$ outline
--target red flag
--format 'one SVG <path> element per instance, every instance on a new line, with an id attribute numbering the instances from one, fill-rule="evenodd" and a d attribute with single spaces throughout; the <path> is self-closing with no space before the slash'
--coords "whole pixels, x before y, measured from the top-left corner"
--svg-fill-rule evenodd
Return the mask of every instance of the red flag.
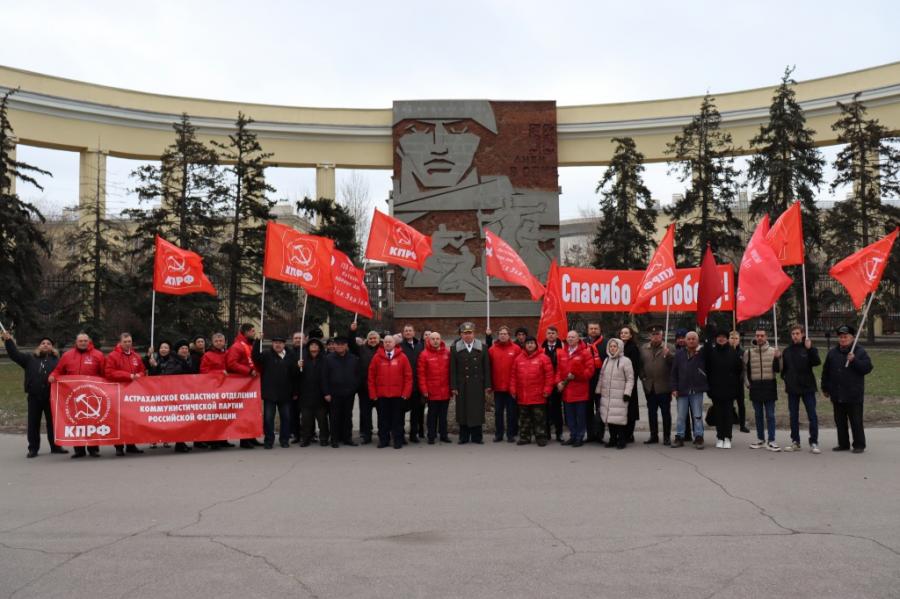
<path id="1" fill-rule="evenodd" d="M 202 257 L 193 252 L 179 248 L 156 235 L 155 248 L 155 259 L 153 281 L 153 290 L 162 293 L 176 295 L 184 295 L 196 293 L 204 293 L 217 296 L 216 289 L 204 274 Z"/>
<path id="2" fill-rule="evenodd" d="M 804 263 L 804 249 L 802 217 L 800 202 L 795 202 L 786 211 L 782 213 L 773 225 L 766 236 L 766 240 L 772 247 L 782 265 L 799 265 Z"/>
<path id="3" fill-rule="evenodd" d="M 531 294 L 531 299 L 536 301 L 541 298 L 545 291 L 538 279 L 531 274 L 527 266 L 515 250 L 499 237 L 489 230 L 485 228 L 485 249 L 486 271 L 487 276 L 493 276 L 508 282 L 527 287 Z"/>
<path id="4" fill-rule="evenodd" d="M 792 279 L 783 272 L 781 265 L 772 247 L 765 239 L 769 229 L 769 220 L 767 214 L 759 223 L 743 255 L 739 271 L 737 296 L 736 319 L 740 322 L 766 312 L 792 283 Z"/>
<path id="5" fill-rule="evenodd" d="M 539 345 L 545 340 L 547 327 L 552 325 L 557 327 L 560 337 L 564 338 L 567 333 L 568 326 L 567 315 L 561 299 L 561 290 L 559 270 L 555 259 L 551 265 L 547 280 L 546 291 L 543 299 L 537 337 Z"/>
<path id="6" fill-rule="evenodd" d="M 332 240 L 324 237 L 303 234 L 288 226 L 269 221 L 267 225 L 264 265 L 264 277 L 295 284 L 302 287 L 311 295 L 330 301 L 332 300 L 332 279 L 331 266 L 334 244 Z"/>
<path id="7" fill-rule="evenodd" d="M 724 283 L 713 254 L 708 244 L 701 263 L 697 297 L 696 321 L 701 327 L 706 324 L 708 314 L 717 301 L 725 295 Z"/>
<path id="8" fill-rule="evenodd" d="M 669 225 L 661 242 L 650 261 L 638 289 L 638 293 L 632 306 L 631 312 L 639 311 L 653 296 L 670 287 L 676 282 L 675 274 L 674 241 L 675 223 Z"/>
<path id="9" fill-rule="evenodd" d="M 360 314 L 370 319 L 373 315 L 366 284 L 364 270 L 355 266 L 350 258 L 342 252 L 335 249 L 333 253 L 332 270 L 333 288 L 333 297 L 332 302 L 337 306 L 346 310 Z"/>
<path id="10" fill-rule="evenodd" d="M 867 294 L 875 291 L 879 284 L 888 261 L 892 246 L 898 235 L 899 228 L 895 228 L 893 232 L 880 240 L 854 253 L 840 261 L 830 269 L 829 274 L 843 285 L 847 290 L 857 310 L 861 307 Z"/>
<path id="11" fill-rule="evenodd" d="M 411 226 L 387 215 L 376 209 L 373 216 L 365 255 L 367 259 L 382 261 L 421 271 L 427 259 L 432 253 L 432 244 L 431 237 L 421 233 Z"/>

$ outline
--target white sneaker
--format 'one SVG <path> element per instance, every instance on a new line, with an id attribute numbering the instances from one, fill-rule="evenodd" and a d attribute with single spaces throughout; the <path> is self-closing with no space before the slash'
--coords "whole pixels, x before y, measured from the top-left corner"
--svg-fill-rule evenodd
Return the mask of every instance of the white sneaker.
<path id="1" fill-rule="evenodd" d="M 788 452 L 801 451 L 801 447 L 800 443 L 794 442 L 792 442 L 791 445 L 785 447 L 783 451 Z"/>
<path id="2" fill-rule="evenodd" d="M 816 454 L 820 454 L 821 452 L 817 444 L 813 443 L 815 444 L 811 444 L 811 450 L 810 448 L 811 453 Z"/>
<path id="3" fill-rule="evenodd" d="M 716 448 L 724 448 L 724 444 L 722 439 L 717 439 L 716 444 Z"/>
<path id="4" fill-rule="evenodd" d="M 731 439 L 730 438 L 726 438 L 723 442 L 723 448 L 727 449 L 731 449 L 732 447 Z"/>
<path id="5" fill-rule="evenodd" d="M 752 449 L 757 449 L 765 447 L 766 445 L 765 441 L 761 439 L 759 439 L 755 442 L 753 443 L 748 446 Z"/>
<path id="6" fill-rule="evenodd" d="M 769 442 L 766 447 L 766 449 L 767 449 L 774 452 L 778 452 L 782 451 L 782 449 L 777 443 L 773 442 Z"/>

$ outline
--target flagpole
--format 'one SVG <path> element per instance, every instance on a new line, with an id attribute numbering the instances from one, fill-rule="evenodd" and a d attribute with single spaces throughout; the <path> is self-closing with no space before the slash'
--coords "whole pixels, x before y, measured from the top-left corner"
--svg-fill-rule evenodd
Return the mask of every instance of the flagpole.
<path id="1" fill-rule="evenodd" d="M 664 342 L 663 347 L 666 346 L 669 327 L 670 303 L 666 298 L 666 293 L 670 290 L 663 291 L 663 300 L 666 301 L 666 314 L 665 327 Z"/>
<path id="2" fill-rule="evenodd" d="M 264 332 L 263 328 L 264 316 L 265 292 L 266 288 L 266 278 L 264 274 L 262 282 L 261 303 L 260 326 L 260 337 L 259 341 L 260 345 L 260 351 L 262 351 L 263 345 L 263 340 Z"/>
<path id="3" fill-rule="evenodd" d="M 773 314 L 773 325 L 774 337 L 775 349 L 778 350 L 778 344 L 777 321 L 777 317 L 776 308 L 777 300 L 775 305 L 774 303 L 772 308 Z"/>
<path id="4" fill-rule="evenodd" d="M 486 329 L 490 330 L 490 289 L 489 275 L 486 275 Z"/>
<path id="5" fill-rule="evenodd" d="M 154 347 L 155 320 L 155 309 L 156 291 L 154 288 L 152 292 L 151 313 L 151 320 L 150 343 L 150 348 L 153 349 Z"/>
<path id="6" fill-rule="evenodd" d="M 868 312 L 873 300 L 875 295 L 875 290 L 870 295 L 869 299 L 863 312 L 862 317 L 849 353 L 853 353 L 857 344 L 860 335 L 867 317 Z M 849 357 L 845 363 L 845 367 L 849 367 Z"/>
<path id="7" fill-rule="evenodd" d="M 305 328 L 305 319 L 307 304 L 308 297 L 308 293 L 304 289 L 304 302 L 302 311 L 301 322 L 301 326 L 300 331 L 304 338 L 306 337 Z M 303 366 L 300 367 L 300 372 L 303 372 Z M 302 351 L 301 354 L 302 357 Z"/>
<path id="8" fill-rule="evenodd" d="M 365 257 L 362 259 L 363 281 L 365 284 L 365 273 L 367 260 Z M 354 312 L 354 317 L 353 324 L 357 324 L 358 320 L 358 312 Z"/>
<path id="9" fill-rule="evenodd" d="M 804 334 L 808 339 L 810 335 L 808 324 L 808 315 L 807 292 L 806 279 L 805 264 L 805 260 L 801 265 L 803 293 L 804 313 Z"/>

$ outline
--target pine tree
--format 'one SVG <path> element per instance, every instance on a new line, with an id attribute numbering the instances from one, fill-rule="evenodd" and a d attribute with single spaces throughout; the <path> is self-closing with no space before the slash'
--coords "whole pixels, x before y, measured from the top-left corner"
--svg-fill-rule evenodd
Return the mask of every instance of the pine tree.
<path id="1" fill-rule="evenodd" d="M 17 90 L 9 90 L 0 99 L 0 291 L 0 317 L 5 325 L 36 326 L 35 299 L 41 295 L 42 279 L 40 256 L 49 254 L 48 241 L 40 226 L 46 220 L 37 208 L 22 201 L 17 194 L 11 191 L 15 178 L 43 190 L 35 175 L 52 176 L 50 172 L 12 158 L 16 143 L 13 129 L 8 117 L 8 104 L 10 96 Z"/>
<path id="2" fill-rule="evenodd" d="M 67 257 L 63 270 L 75 278 L 69 283 L 60 288 L 57 295 L 57 304 L 63 307 L 61 316 L 69 326 L 68 334 L 78 333 L 70 328 L 79 322 L 79 328 L 88 331 L 97 344 L 115 332 L 108 330 L 108 307 L 123 303 L 113 301 L 122 293 L 123 285 L 121 266 L 124 234 L 122 229 L 107 218 L 100 199 L 105 190 L 105 183 L 100 180 L 99 172 L 94 174 L 95 196 L 89 208 L 83 207 L 74 233 L 66 236 L 64 242 Z M 91 178 L 90 172 L 82 175 Z"/>
<path id="3" fill-rule="evenodd" d="M 134 263 L 132 267 L 133 289 L 139 296 L 139 308 L 149 313 L 155 237 L 156 233 L 182 248 L 196 252 L 204 258 L 204 270 L 217 289 L 223 280 L 220 262 L 217 258 L 224 221 L 225 190 L 216 152 L 197 139 L 195 128 L 185 113 L 179 122 L 173 124 L 176 140 L 164 151 L 159 165 L 143 165 L 131 174 L 139 182 L 135 190 L 141 202 L 155 203 L 146 209 L 133 209 L 124 212 L 134 220 L 134 229 L 129 238 Z M 219 300 L 203 293 L 181 296 L 157 295 L 157 338 L 174 338 L 196 334 L 207 334 L 222 327 Z"/>
<path id="4" fill-rule="evenodd" d="M 712 97 L 707 94 L 702 101 L 700 111 L 675 139 L 667 145 L 666 153 L 672 156 L 668 172 L 677 174 L 681 182 L 690 181 L 690 186 L 681 199 L 665 209 L 665 213 L 677 222 L 675 247 L 677 260 L 684 266 L 699 266 L 707 241 L 711 244 L 719 262 L 739 260 L 742 247 L 740 235 L 742 224 L 734 215 L 732 209 L 735 202 L 735 180 L 739 172 L 733 165 L 734 149 L 731 134 L 720 129 L 721 118 Z"/>
<path id="5" fill-rule="evenodd" d="M 228 331 L 237 330 L 239 316 L 251 314 L 260 303 L 259 284 L 261 280 L 265 243 L 266 222 L 275 203 L 266 197 L 267 192 L 276 191 L 265 180 L 265 160 L 271 157 L 272 153 L 264 153 L 255 133 L 249 128 L 254 120 L 239 112 L 235 125 L 235 130 L 229 137 L 229 143 L 212 142 L 213 146 L 220 150 L 220 159 L 233 165 L 226 168 L 227 188 L 226 195 L 230 220 L 228 240 L 222 244 L 221 251 L 225 258 L 225 273 L 228 282 L 227 295 Z"/>
<path id="6" fill-rule="evenodd" d="M 617 144 L 610 164 L 597 186 L 596 193 L 600 194 L 600 220 L 593 242 L 594 266 L 598 268 L 615 269 L 645 269 L 653 249 L 657 214 L 649 189 L 645 186 L 642 175 L 644 155 L 638 151 L 632 137 L 613 138 L 612 142 Z"/>
<path id="7" fill-rule="evenodd" d="M 306 198 L 297 203 L 297 208 L 319 224 L 311 230 L 311 234 L 326 237 L 333 240 L 336 249 L 344 253 L 358 266 L 360 265 L 361 248 L 356 236 L 356 222 L 347 207 L 327 198 L 312 199 Z M 330 322 L 332 331 L 346 331 L 354 316 L 345 310 L 336 310 L 332 304 L 316 298 L 310 298 L 307 309 L 307 330 L 326 321 Z"/>
<path id="8" fill-rule="evenodd" d="M 900 224 L 900 211 L 897 207 L 885 204 L 883 200 L 900 196 L 900 151 L 897 146 L 899 138 L 894 136 L 876 119 L 866 119 L 866 110 L 857 93 L 849 104 L 838 102 L 841 114 L 832 127 L 838 134 L 838 144 L 847 144 L 838 154 L 834 163 L 836 174 L 831 186 L 832 191 L 849 184 L 853 188 L 845 200 L 837 202 L 824 219 L 824 243 L 829 262 L 834 263 L 854 251 L 870 244 L 891 231 Z M 872 324 L 875 315 L 899 311 L 900 307 L 896 292 L 900 279 L 900 252 L 894 251 L 884 273 L 881 290 L 871 306 L 868 323 Z M 875 343 L 874 326 L 868 326 L 868 343 Z M 893 288 L 894 294 L 884 292 Z"/>
<path id="9" fill-rule="evenodd" d="M 807 280 L 807 288 L 816 281 L 819 270 L 815 253 L 821 250 L 822 242 L 820 215 L 815 196 L 823 180 L 822 170 L 825 162 L 813 141 L 814 131 L 806 127 L 806 119 L 797 101 L 793 86 L 797 83 L 791 76 L 794 68 L 786 68 L 780 84 L 775 91 L 769 111 L 769 120 L 751 141 L 749 146 L 756 152 L 749 162 L 748 179 L 753 188 L 761 192 L 752 198 L 749 209 L 751 218 L 755 221 L 767 214 L 772 223 L 796 201 L 800 201 L 804 236 Z M 784 295 L 779 303 L 779 321 L 785 325 L 791 321 L 802 322 L 803 289 L 801 268 L 797 266 L 785 269 L 794 279 L 791 293 Z M 813 319 L 819 310 L 816 294 L 808 294 L 810 311 Z"/>

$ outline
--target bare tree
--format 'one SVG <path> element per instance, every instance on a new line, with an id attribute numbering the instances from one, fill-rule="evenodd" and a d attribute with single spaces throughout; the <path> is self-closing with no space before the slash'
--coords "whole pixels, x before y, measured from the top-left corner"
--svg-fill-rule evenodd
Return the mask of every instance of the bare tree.
<path id="1" fill-rule="evenodd" d="M 356 224 L 355 235 L 358 246 L 364 250 L 367 243 L 372 214 L 372 204 L 370 198 L 370 188 L 369 181 L 357 170 L 353 170 L 348 178 L 341 183 L 338 195 L 338 202 L 345 207 Z"/>

